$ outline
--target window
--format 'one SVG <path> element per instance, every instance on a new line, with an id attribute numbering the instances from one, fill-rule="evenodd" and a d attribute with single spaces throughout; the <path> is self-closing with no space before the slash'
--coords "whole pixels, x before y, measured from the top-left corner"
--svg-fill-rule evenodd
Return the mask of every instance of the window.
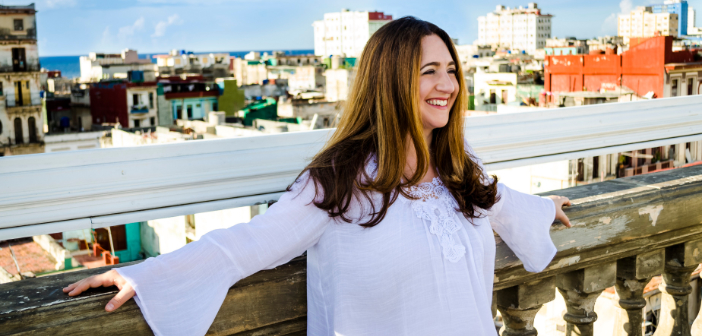
<path id="1" fill-rule="evenodd" d="M 17 31 L 23 31 L 24 29 L 23 19 L 15 19 L 13 20 L 14 24 L 14 30 Z"/>
<path id="2" fill-rule="evenodd" d="M 693 95 L 694 81 L 691 77 L 689 80 L 688 78 L 687 91 L 687 95 Z"/>
<path id="3" fill-rule="evenodd" d="M 148 96 L 149 100 L 149 108 L 152 109 L 154 108 L 153 99 L 154 101 L 153 96 L 153 92 L 149 92 Z"/>
<path id="4" fill-rule="evenodd" d="M 34 143 L 38 142 L 36 125 L 36 121 L 34 117 L 30 117 L 29 116 L 28 121 L 29 143 Z"/>
<path id="5" fill-rule="evenodd" d="M 193 117 L 193 109 L 192 105 L 187 105 L 187 117 L 188 119 L 192 119 Z"/>
<path id="6" fill-rule="evenodd" d="M 156 126 L 155 117 L 151 117 L 150 120 L 150 125 L 148 126 Z"/>
<path id="7" fill-rule="evenodd" d="M 212 105 L 212 111 L 218 111 L 218 102 L 213 102 Z M 1 132 L 1 126 L 0 128 L 0 134 Z"/>
<path id="8" fill-rule="evenodd" d="M 139 95 L 137 94 L 133 94 L 132 97 L 132 105 L 134 106 L 138 106 L 139 104 Z"/>
<path id="9" fill-rule="evenodd" d="M 672 80 L 671 91 L 671 97 L 674 97 L 678 95 L 678 81 L 679 80 L 676 79 Z"/>
<path id="10" fill-rule="evenodd" d="M 140 120 L 134 120 L 134 126 L 135 128 L 139 128 L 140 126 Z"/>
<path id="11" fill-rule="evenodd" d="M 14 126 L 15 140 L 15 144 L 22 144 L 23 142 L 23 138 L 22 123 L 21 119 L 18 117 L 14 119 Z"/>

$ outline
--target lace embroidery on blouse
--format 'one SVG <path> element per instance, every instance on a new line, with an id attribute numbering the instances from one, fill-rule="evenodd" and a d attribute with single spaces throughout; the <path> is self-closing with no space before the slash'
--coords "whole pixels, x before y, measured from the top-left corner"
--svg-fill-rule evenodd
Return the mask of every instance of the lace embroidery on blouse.
<path id="1" fill-rule="evenodd" d="M 439 238 L 444 257 L 449 261 L 454 263 L 459 261 L 465 254 L 465 248 L 461 243 L 454 239 L 454 234 L 461 229 L 461 224 L 457 219 L 455 210 L 458 206 L 454 199 L 448 190 L 443 184 L 441 180 L 437 177 L 430 182 L 421 183 L 408 189 L 407 193 L 416 199 L 411 202 L 412 209 L 417 217 L 430 223 L 430 232 Z"/>
<path id="2" fill-rule="evenodd" d="M 465 248 L 461 243 L 456 241 L 453 236 L 461 227 L 460 221 L 457 220 L 455 210 L 458 206 L 455 200 L 443 183 L 437 176 L 430 182 L 421 183 L 415 186 L 408 188 L 407 193 L 416 200 L 410 200 L 403 197 L 398 198 L 404 201 L 410 202 L 415 215 L 419 218 L 430 222 L 430 232 L 438 237 L 441 245 L 444 258 L 453 263 L 458 262 L 465 254 Z M 366 172 L 373 177 L 377 172 L 377 162 L 374 157 L 368 163 Z"/>

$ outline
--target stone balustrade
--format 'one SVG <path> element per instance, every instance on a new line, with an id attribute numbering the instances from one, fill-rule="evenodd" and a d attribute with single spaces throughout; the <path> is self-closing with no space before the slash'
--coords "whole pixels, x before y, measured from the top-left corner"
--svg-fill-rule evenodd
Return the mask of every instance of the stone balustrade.
<path id="1" fill-rule="evenodd" d="M 542 306 L 557 299 L 556 289 L 565 301 L 566 311 L 563 317 L 566 335 L 594 335 L 593 324 L 598 318 L 594 308 L 595 301 L 606 288 L 615 287 L 618 298 L 618 304 L 614 335 L 642 335 L 643 309 L 646 303 L 643 297 L 644 288 L 653 276 L 663 275 L 660 318 L 655 335 L 702 335 L 702 316 L 690 316 L 687 306 L 691 274 L 702 260 L 702 165 L 596 183 L 552 192 L 570 198 L 574 204 L 566 211 L 574 227 L 569 229 L 555 223 L 550 233 L 558 251 L 556 257 L 542 273 L 529 273 L 504 243 L 498 239 L 496 261 L 494 303 L 504 322 L 500 335 L 538 335 L 533 322 Z M 0 335 L 39 334 L 71 335 L 104 334 L 151 334 L 135 302 L 130 301 L 114 313 L 106 313 L 102 308 L 116 292 L 114 288 L 93 289 L 79 296 L 71 298 L 62 293 L 61 288 L 81 278 L 104 271 L 104 269 L 91 269 L 20 281 L 0 286 Z M 209 332 L 213 335 L 303 335 L 306 331 L 306 263 L 303 255 L 278 268 L 260 272 L 239 282 L 231 288 Z"/>

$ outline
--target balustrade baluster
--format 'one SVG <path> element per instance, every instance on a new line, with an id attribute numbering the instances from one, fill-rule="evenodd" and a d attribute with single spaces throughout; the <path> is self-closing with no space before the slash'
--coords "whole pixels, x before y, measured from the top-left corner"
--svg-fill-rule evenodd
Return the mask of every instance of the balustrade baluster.
<path id="1" fill-rule="evenodd" d="M 688 299 L 692 289 L 690 285 L 690 278 L 692 273 L 702 261 L 702 240 L 695 240 L 665 248 L 665 269 L 663 273 L 663 283 L 658 287 L 662 293 L 661 304 L 661 308 L 659 316 L 659 322 L 654 336 L 667 336 L 671 335 L 680 336 L 687 336 L 691 335 L 691 330 L 688 309 Z"/>
<path id="2" fill-rule="evenodd" d="M 497 291 L 496 298 L 496 305 L 502 316 L 504 323 L 500 333 L 503 336 L 534 336 L 538 334 L 534 326 L 534 321 L 535 317 L 542 305 L 555 299 L 555 278 L 551 277 L 544 279 L 530 282 Z"/>
<path id="3" fill-rule="evenodd" d="M 622 259 L 617 261 L 616 280 L 615 288 L 619 297 L 618 306 L 623 309 L 618 311 L 614 326 L 614 336 L 642 336 L 643 332 L 642 325 L 644 320 L 643 309 L 646 305 L 646 301 L 643 297 L 644 289 L 653 276 L 663 273 L 665 258 L 664 249 L 658 250 Z"/>
<path id="4" fill-rule="evenodd" d="M 597 319 L 597 315 L 594 310 L 596 300 L 605 289 L 614 285 L 616 281 L 616 262 L 611 262 L 574 271 L 557 276 L 557 287 L 564 298 L 566 302 L 567 313 L 564 315 L 564 319 L 567 323 L 566 334 L 568 336 L 572 335 L 591 336 L 594 334 L 594 329 L 593 324 Z"/>

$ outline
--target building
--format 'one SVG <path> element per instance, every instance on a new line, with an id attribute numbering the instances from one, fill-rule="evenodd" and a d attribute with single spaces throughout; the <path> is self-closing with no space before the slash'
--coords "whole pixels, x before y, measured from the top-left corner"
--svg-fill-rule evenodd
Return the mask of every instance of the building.
<path id="1" fill-rule="evenodd" d="M 164 126 L 173 125 L 173 121 L 178 120 L 205 120 L 210 111 L 219 111 L 218 101 L 219 89 L 215 82 L 206 80 L 203 75 L 188 76 L 182 75 L 180 76 L 159 77 L 158 82 L 158 94 L 160 98 L 162 95 L 165 100 L 166 104 L 158 107 L 160 110 L 163 106 L 163 111 L 159 111 L 159 125 Z M 169 113 L 171 116 L 164 116 Z"/>
<path id="2" fill-rule="evenodd" d="M 333 55 L 343 55 L 351 57 L 360 57 L 363 50 L 370 36 L 374 33 L 381 27 L 392 20 L 392 15 L 387 15 L 382 12 L 353 11 L 344 8 L 341 12 L 329 13 L 324 13 L 324 19 L 313 22 L 314 32 L 314 45 L 315 55 L 327 57 Z"/>
<path id="3" fill-rule="evenodd" d="M 0 78 L 0 91 L 2 95 L 0 105 L 0 156 L 39 153 L 44 153 L 44 121 L 42 117 L 42 102 L 40 96 L 41 87 L 40 80 L 41 76 L 37 44 L 36 11 L 33 3 L 27 6 L 0 6 L 0 72 L 4 73 Z"/>
<path id="4" fill-rule="evenodd" d="M 486 15 L 478 18 L 479 29 L 478 33 L 479 35 L 478 44 L 483 45 L 490 45 L 494 48 L 505 48 L 511 50 L 522 50 L 533 55 L 537 49 L 543 49 L 546 45 L 546 40 L 551 37 L 552 14 L 542 14 L 536 3 L 529 3 L 527 8 L 521 7 L 512 9 L 498 4 L 495 11 Z"/>
<path id="5" fill-rule="evenodd" d="M 113 124 L 118 123 L 125 128 L 131 128 L 154 127 L 158 125 L 157 119 L 158 115 L 157 108 L 157 91 L 158 87 L 156 81 L 146 82 L 134 80 L 130 81 L 126 80 L 107 80 L 90 84 L 90 106 L 92 119 L 95 124 Z"/>
<path id="6" fill-rule="evenodd" d="M 148 59 L 140 58 L 136 50 L 126 49 L 119 54 L 109 54 L 92 52 L 87 56 L 80 56 L 80 68 L 81 74 L 80 81 L 84 83 L 96 82 L 101 80 L 122 79 L 127 79 L 129 71 L 142 71 L 146 81 L 154 81 L 158 71 L 158 66 Z"/>
<path id="7" fill-rule="evenodd" d="M 560 39 L 556 37 L 556 38 L 547 39 L 546 43 L 546 47 L 544 49 L 546 55 L 571 55 L 586 54 L 589 52 L 589 48 L 587 40 L 579 40 L 574 37 L 568 37 Z"/>
<path id="8" fill-rule="evenodd" d="M 618 35 L 623 37 L 626 43 L 632 38 L 650 37 L 657 36 L 671 36 L 676 37 L 680 35 L 679 28 L 679 18 L 678 14 L 672 13 L 654 13 L 651 7 L 640 6 L 627 15 L 620 15 L 618 23 Z"/>
<path id="9" fill-rule="evenodd" d="M 230 61 L 230 55 L 227 53 L 194 54 L 192 51 L 178 50 L 173 49 L 169 54 L 152 56 L 156 59 L 159 75 L 164 76 L 187 74 L 198 74 L 210 79 L 225 77 L 229 77 Z"/>
<path id="10" fill-rule="evenodd" d="M 662 4 L 655 4 L 651 6 L 653 13 L 665 13 L 676 14 L 678 18 L 678 24 L 677 29 L 679 35 L 683 36 L 688 34 L 689 20 L 689 16 L 688 18 L 690 8 L 686 0 L 667 0 Z"/>
<path id="11" fill-rule="evenodd" d="M 632 90 L 639 97 L 665 97 L 664 87 L 669 78 L 666 68 L 666 64 L 677 63 L 694 63 L 699 54 L 699 50 L 690 50 L 672 51 L 674 37 L 669 36 L 661 36 L 638 40 L 632 40 L 632 46 L 625 52 L 619 55 L 613 52 L 606 54 L 547 56 L 545 62 L 545 90 L 551 93 L 550 97 L 557 97 L 560 92 L 591 91 L 604 91 L 612 90 L 618 87 L 625 87 Z"/>
<path id="12" fill-rule="evenodd" d="M 697 62 L 683 63 L 669 63 L 665 64 L 665 68 L 668 75 L 664 83 L 664 97 L 671 97 L 686 96 L 702 94 L 702 61 Z"/>

